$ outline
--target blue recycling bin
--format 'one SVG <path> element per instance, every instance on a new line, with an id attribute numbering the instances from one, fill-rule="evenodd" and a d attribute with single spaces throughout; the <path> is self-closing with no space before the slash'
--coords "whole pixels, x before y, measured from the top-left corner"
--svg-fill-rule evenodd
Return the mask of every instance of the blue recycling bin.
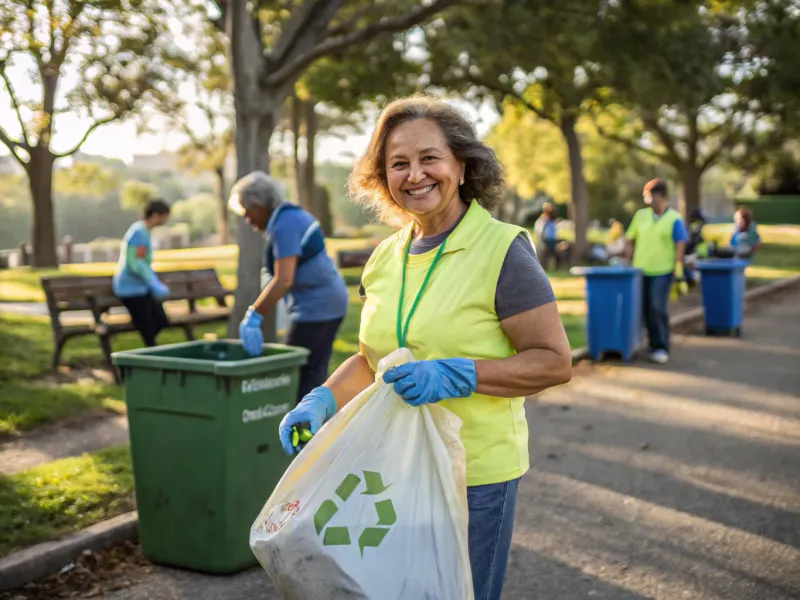
<path id="1" fill-rule="evenodd" d="M 596 267 L 578 267 L 571 269 L 571 274 L 586 276 L 586 291 L 587 313 L 586 328 L 589 354 L 598 361 L 604 353 L 611 352 L 619 353 L 624 361 L 629 362 L 642 340 L 642 274 L 639 269 L 622 266 L 600 266 Z"/>
<path id="2" fill-rule="evenodd" d="M 749 262 L 741 259 L 709 259 L 697 262 L 697 269 L 701 275 L 702 300 L 704 313 L 705 329 L 707 335 L 714 335 L 741 336 L 741 331 L 745 285 L 745 269 Z"/>

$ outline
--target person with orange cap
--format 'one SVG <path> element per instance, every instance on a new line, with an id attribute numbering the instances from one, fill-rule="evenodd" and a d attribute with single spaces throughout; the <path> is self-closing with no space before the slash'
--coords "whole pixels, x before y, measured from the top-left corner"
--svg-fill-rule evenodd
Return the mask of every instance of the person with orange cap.
<path id="1" fill-rule="evenodd" d="M 681 215 L 669 206 L 667 183 L 660 179 L 653 179 L 644 186 L 643 197 L 646 207 L 636 212 L 626 234 L 628 242 L 628 255 L 632 257 L 632 266 L 641 269 L 643 273 L 643 313 L 649 340 L 650 360 L 663 365 L 669 360 L 670 339 L 668 305 L 673 281 L 685 288 L 683 261 L 688 234 Z"/>

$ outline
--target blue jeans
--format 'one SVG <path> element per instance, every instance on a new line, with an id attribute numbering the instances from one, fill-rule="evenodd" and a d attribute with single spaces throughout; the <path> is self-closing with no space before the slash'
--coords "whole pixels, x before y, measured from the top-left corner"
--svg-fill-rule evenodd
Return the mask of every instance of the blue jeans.
<path id="1" fill-rule="evenodd" d="M 673 277 L 671 274 L 656 276 L 644 276 L 643 281 L 643 306 L 644 320 L 648 333 L 650 351 L 661 350 L 669 351 L 670 336 L 668 306 L 670 289 Z"/>
<path id="2" fill-rule="evenodd" d="M 501 594 L 511 542 L 519 479 L 495 484 L 467 487 L 467 493 L 469 516 L 469 530 L 468 535 L 469 555 L 472 573 L 475 600 L 499 600 Z"/>

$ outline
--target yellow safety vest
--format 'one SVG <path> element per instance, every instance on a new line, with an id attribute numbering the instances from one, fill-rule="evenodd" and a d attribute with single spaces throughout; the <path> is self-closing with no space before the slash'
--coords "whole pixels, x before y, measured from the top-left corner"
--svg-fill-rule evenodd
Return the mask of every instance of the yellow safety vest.
<path id="1" fill-rule="evenodd" d="M 410 322 L 406 344 L 417 360 L 440 359 L 458 357 L 473 359 L 502 359 L 516 354 L 515 348 L 503 331 L 495 311 L 495 294 L 501 268 L 511 243 L 524 229 L 495 220 L 478 202 L 472 201 L 465 216 L 447 239 L 444 251 L 432 274 Z M 463 423 L 461 435 L 467 458 L 467 485 L 472 486 L 503 482 L 519 477 L 529 469 L 528 434 L 523 398 L 502 398 L 474 394 L 468 398 L 446 400 L 439 403 L 460 417 Z M 376 249 L 365 268 L 362 278 L 366 299 L 362 314 L 359 338 L 363 352 L 372 369 L 376 370 L 379 360 L 398 348 L 396 325 L 404 251 L 412 231 L 410 224 L 386 240 Z M 406 285 L 403 305 L 404 319 L 436 254 L 436 249 L 420 255 L 409 255 L 406 270 Z"/>
<path id="2" fill-rule="evenodd" d="M 680 213 L 668 207 L 657 220 L 651 207 L 647 207 L 636 212 L 625 237 L 635 242 L 632 266 L 641 269 L 646 276 L 657 276 L 670 274 L 674 271 L 676 259 L 676 251 L 673 239 L 673 230 L 676 221 L 681 220 Z"/>

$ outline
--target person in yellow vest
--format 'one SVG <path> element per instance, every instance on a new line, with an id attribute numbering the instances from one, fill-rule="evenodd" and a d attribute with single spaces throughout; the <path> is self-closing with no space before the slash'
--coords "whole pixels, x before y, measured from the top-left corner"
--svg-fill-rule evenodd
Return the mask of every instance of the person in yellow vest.
<path id="1" fill-rule="evenodd" d="M 643 199 L 647 207 L 636 212 L 626 234 L 629 245 L 628 253 L 632 258 L 632 266 L 643 271 L 643 313 L 649 341 L 650 359 L 660 365 L 669 361 L 670 338 L 668 306 L 671 287 L 674 281 L 685 287 L 683 260 L 688 234 L 680 214 L 668 206 L 668 190 L 666 182 L 660 179 L 648 181 L 643 190 Z"/>
<path id="2" fill-rule="evenodd" d="M 360 352 L 344 362 L 323 386 L 312 391 L 282 421 L 279 432 L 284 449 L 291 454 L 291 426 L 308 421 L 313 432 L 374 380 L 378 361 L 400 347 L 408 347 L 417 361 L 390 369 L 383 378 L 412 407 L 437 402 L 462 418 L 462 440 L 466 450 L 469 521 L 469 550 L 476 600 L 499 599 L 509 552 L 519 478 L 529 469 L 528 432 L 523 398 L 571 379 L 571 352 L 549 281 L 539 263 L 527 230 L 494 220 L 489 212 L 501 199 L 504 189 L 502 169 L 493 151 L 478 140 L 471 122 L 447 103 L 422 95 L 391 102 L 381 113 L 367 151 L 352 171 L 349 183 L 352 198 L 375 210 L 384 222 L 399 224 L 403 227 L 376 248 L 363 272 L 361 290 L 364 303 L 359 336 Z"/>

